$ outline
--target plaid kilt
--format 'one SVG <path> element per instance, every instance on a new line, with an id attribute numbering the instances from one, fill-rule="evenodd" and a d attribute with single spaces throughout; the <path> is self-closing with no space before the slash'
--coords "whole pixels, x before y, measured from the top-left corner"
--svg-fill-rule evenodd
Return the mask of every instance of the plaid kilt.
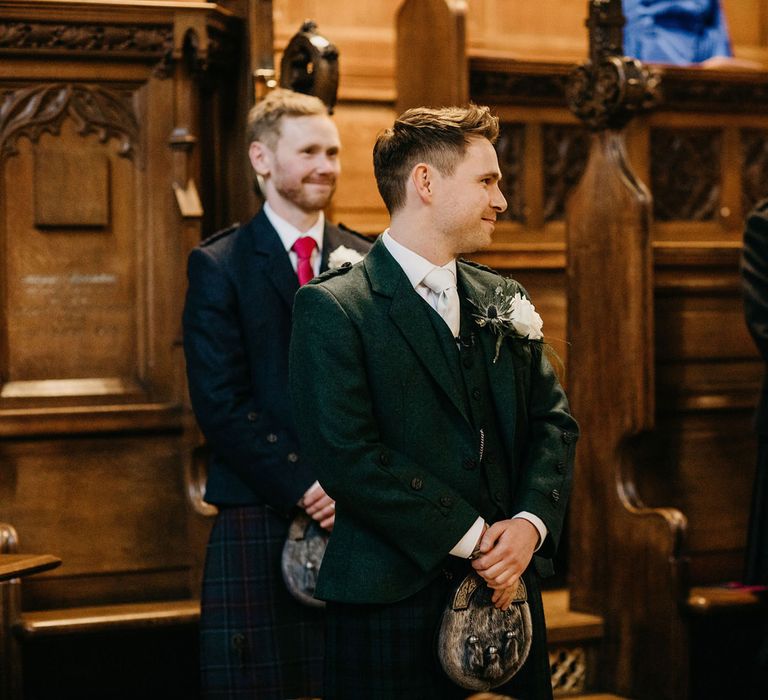
<path id="1" fill-rule="evenodd" d="M 324 700 L 463 700 L 473 693 L 453 684 L 443 672 L 438 659 L 436 637 L 443 609 L 455 582 L 468 571 L 469 563 L 457 559 L 449 563 L 443 574 L 418 593 L 402 601 L 388 605 L 328 603 L 326 609 L 326 652 Z M 494 689 L 494 693 L 505 694 L 520 700 L 552 700 L 551 676 L 547 650 L 545 625 L 538 579 L 531 566 L 523 576 L 527 586 L 533 625 L 534 642 L 525 665 L 509 683 Z"/>
<path id="2" fill-rule="evenodd" d="M 280 567 L 281 553 L 289 525 L 286 520 L 264 505 L 221 509 L 212 530 L 207 549 L 201 603 L 201 685 L 203 698 L 241 698 L 271 700 L 321 695 L 324 639 L 324 610 L 303 606 L 289 595 L 282 579 Z"/>

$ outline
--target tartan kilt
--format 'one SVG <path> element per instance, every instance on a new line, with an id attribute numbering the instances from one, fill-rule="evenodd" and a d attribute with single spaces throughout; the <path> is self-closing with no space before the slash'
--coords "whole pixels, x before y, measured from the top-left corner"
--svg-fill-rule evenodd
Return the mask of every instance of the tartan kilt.
<path id="1" fill-rule="evenodd" d="M 213 526 L 207 549 L 201 600 L 200 642 L 201 648 L 201 688 L 203 698 L 244 698 L 263 700 L 281 699 L 321 695 L 324 641 L 324 610 L 302 605 L 287 592 L 280 569 L 281 554 L 289 522 L 266 506 L 222 508 Z"/>
<path id="2" fill-rule="evenodd" d="M 455 582 L 469 570 L 469 563 L 457 559 L 449 563 L 444 573 L 415 595 L 393 604 L 351 604 L 328 602 L 326 609 L 326 652 L 324 700 L 463 700 L 474 693 L 452 683 L 443 672 L 438 659 L 436 637 L 443 609 Z M 527 662 L 510 682 L 494 689 L 494 693 L 508 695 L 518 700 L 552 700 L 552 690 L 543 609 L 537 575 L 532 566 L 524 573 L 533 625 L 533 643 Z"/>

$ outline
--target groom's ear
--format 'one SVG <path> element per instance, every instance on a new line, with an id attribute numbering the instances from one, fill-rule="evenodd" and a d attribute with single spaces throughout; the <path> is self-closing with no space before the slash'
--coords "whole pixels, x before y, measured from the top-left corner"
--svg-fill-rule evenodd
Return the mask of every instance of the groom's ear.
<path id="1" fill-rule="evenodd" d="M 434 171 L 432 167 L 425 163 L 418 163 L 413 167 L 410 177 L 410 183 L 413 187 L 419 199 L 425 204 L 431 202 L 434 192 Z"/>

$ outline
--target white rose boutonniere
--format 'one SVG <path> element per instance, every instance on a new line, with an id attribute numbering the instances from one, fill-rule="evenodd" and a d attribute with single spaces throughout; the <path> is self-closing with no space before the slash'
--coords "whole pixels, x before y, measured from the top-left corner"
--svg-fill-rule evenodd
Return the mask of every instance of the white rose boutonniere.
<path id="1" fill-rule="evenodd" d="M 342 245 L 341 245 L 330 252 L 328 260 L 329 269 L 334 269 L 339 268 L 347 264 L 355 264 L 363 259 L 363 255 L 355 250 Z"/>
<path id="2" fill-rule="evenodd" d="M 504 338 L 507 337 L 543 343 L 543 322 L 532 303 L 517 290 L 511 282 L 505 280 L 481 299 L 472 303 L 478 311 L 474 315 L 476 323 L 481 327 L 488 327 L 497 337 L 493 363 L 497 361 Z"/>

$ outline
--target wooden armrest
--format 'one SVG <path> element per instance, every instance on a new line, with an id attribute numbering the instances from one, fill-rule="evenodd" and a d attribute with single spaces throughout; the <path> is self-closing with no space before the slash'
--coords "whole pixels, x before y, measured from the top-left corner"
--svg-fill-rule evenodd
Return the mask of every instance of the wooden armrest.
<path id="1" fill-rule="evenodd" d="M 748 611 L 763 607 L 768 607 L 768 592 L 746 587 L 740 588 L 735 588 L 720 586 L 691 587 L 687 601 L 687 608 L 695 614 L 704 615 L 719 613 Z"/>
<path id="2" fill-rule="evenodd" d="M 16 629 L 24 637 L 119 630 L 143 629 L 150 627 L 180 625 L 197 623 L 200 616 L 200 604 L 198 600 L 184 600 L 98 606 L 28 612 L 22 613 Z"/>

